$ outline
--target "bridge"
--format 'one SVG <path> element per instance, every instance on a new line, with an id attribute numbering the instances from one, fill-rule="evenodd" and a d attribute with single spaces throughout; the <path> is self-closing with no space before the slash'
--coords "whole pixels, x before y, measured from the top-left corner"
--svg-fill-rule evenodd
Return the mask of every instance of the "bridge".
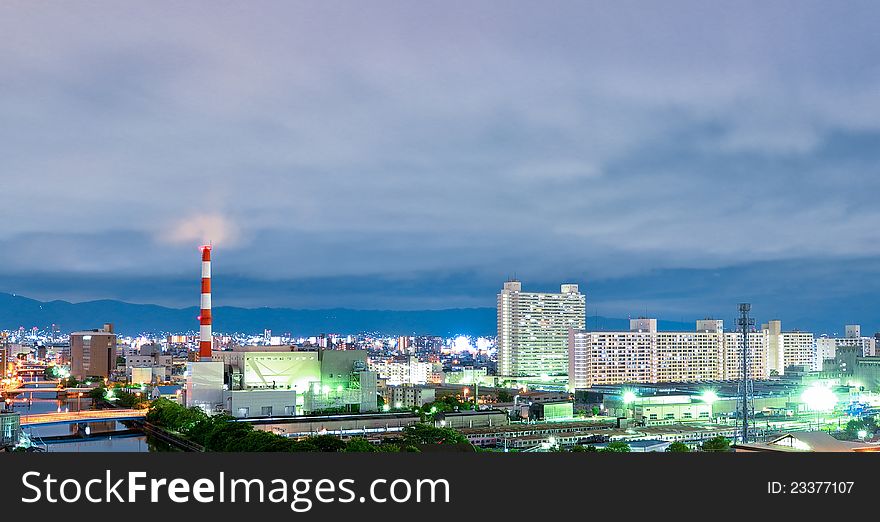
<path id="1" fill-rule="evenodd" d="M 24 367 L 16 368 L 16 372 L 20 374 L 23 373 L 44 373 L 47 367 L 45 366 L 38 366 L 36 367 Z"/>
<path id="2" fill-rule="evenodd" d="M 76 412 L 66 412 L 39 414 L 21 415 L 21 426 L 36 426 L 57 425 L 77 423 L 94 422 L 113 420 L 117 421 L 136 420 L 142 420 L 145 416 L 148 410 L 144 409 L 114 409 L 110 410 L 92 410 Z"/>
<path id="3" fill-rule="evenodd" d="M 49 379 L 51 380 L 43 379 L 35 379 L 33 380 L 22 381 L 22 386 L 30 386 L 32 385 L 38 387 L 42 385 L 44 386 L 49 385 L 57 386 L 61 381 L 60 379 Z"/>
<path id="4" fill-rule="evenodd" d="M 24 393 L 37 392 L 47 393 L 48 392 L 55 392 L 59 397 L 70 396 L 75 397 L 75 395 L 82 392 L 83 396 L 87 396 L 89 392 L 93 391 L 96 387 L 78 388 L 64 388 L 60 389 L 56 388 L 22 387 L 18 388 L 0 388 L 0 395 L 11 396 L 19 395 Z"/>

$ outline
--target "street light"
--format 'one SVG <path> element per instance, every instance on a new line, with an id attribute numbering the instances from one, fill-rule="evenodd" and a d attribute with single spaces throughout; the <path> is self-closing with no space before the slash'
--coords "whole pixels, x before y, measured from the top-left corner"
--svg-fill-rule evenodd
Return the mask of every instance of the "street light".
<path id="1" fill-rule="evenodd" d="M 625 405 L 629 405 L 632 404 L 632 410 L 633 408 L 632 416 L 634 422 L 635 420 L 635 402 L 638 397 L 634 391 L 630 390 L 626 390 L 623 394 L 622 398 Z"/>
<path id="2" fill-rule="evenodd" d="M 717 394 L 714 390 L 708 389 L 702 393 L 700 397 L 703 402 L 709 405 L 710 409 L 710 416 L 714 417 L 714 412 L 712 409 L 713 403 L 720 399 Z"/>
<path id="3" fill-rule="evenodd" d="M 801 399 L 807 405 L 810 410 L 816 411 L 817 419 L 817 430 L 821 430 L 819 414 L 823 411 L 832 411 L 837 403 L 837 397 L 829 388 L 814 384 L 805 390 L 802 394 Z"/>

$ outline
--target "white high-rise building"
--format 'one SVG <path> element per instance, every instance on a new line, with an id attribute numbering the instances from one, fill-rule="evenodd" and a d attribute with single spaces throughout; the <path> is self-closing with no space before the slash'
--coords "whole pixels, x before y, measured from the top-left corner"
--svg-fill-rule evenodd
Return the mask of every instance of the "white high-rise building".
<path id="1" fill-rule="evenodd" d="M 520 281 L 507 281 L 497 297 L 498 335 L 497 340 L 498 372 L 499 376 L 524 377 L 553 376 L 565 376 L 568 372 L 568 343 L 570 330 L 582 330 L 585 326 L 585 295 L 580 293 L 576 284 L 562 284 L 559 293 L 523 292 Z"/>
<path id="2" fill-rule="evenodd" d="M 400 359 L 370 359 L 369 364 L 370 368 L 378 373 L 379 376 L 385 379 L 388 385 L 423 385 L 429 382 L 432 372 L 433 367 L 432 363 L 419 361 L 417 357 L 410 356 L 402 360 Z"/>
<path id="3" fill-rule="evenodd" d="M 657 332 L 657 319 L 632 319 L 629 331 L 595 332 L 574 330 L 570 332 L 569 377 L 569 389 L 587 388 L 597 385 L 608 385 L 628 383 L 688 382 L 741 378 L 742 373 L 742 334 L 738 332 L 724 332 L 722 321 L 709 319 L 697 321 L 695 332 Z M 754 380 L 768 378 L 767 359 L 767 333 L 753 331 L 749 336 L 749 373 Z"/>
<path id="4" fill-rule="evenodd" d="M 814 368 L 817 357 L 815 338 L 813 333 L 796 331 L 782 332 L 781 321 L 777 320 L 772 320 L 762 326 L 762 331 L 767 338 L 768 346 L 768 367 L 770 372 L 783 375 L 786 368 L 793 366 L 804 366 L 810 369 Z"/>
<path id="5" fill-rule="evenodd" d="M 846 325 L 845 330 L 845 337 L 832 337 L 822 336 L 816 339 L 816 358 L 814 369 L 818 370 L 822 370 L 824 361 L 830 359 L 834 359 L 838 347 L 860 347 L 864 356 L 871 356 L 876 355 L 876 339 L 873 337 L 865 337 L 861 335 L 860 329 L 860 325 Z"/>

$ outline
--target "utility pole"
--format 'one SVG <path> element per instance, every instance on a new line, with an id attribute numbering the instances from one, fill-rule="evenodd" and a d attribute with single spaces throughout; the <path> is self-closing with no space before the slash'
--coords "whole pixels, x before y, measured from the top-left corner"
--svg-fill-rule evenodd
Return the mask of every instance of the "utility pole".
<path id="1" fill-rule="evenodd" d="M 749 440 L 749 420 L 751 401 L 751 383 L 748 360 L 748 351 L 749 345 L 748 340 L 750 328 L 755 325 L 755 320 L 749 317 L 750 307 L 750 303 L 740 303 L 739 310 L 741 315 L 738 320 L 738 324 L 741 328 L 742 332 L 743 345 L 742 354 L 742 371 L 740 387 L 740 392 L 742 424 L 742 442 L 746 444 Z"/>
<path id="2" fill-rule="evenodd" d="M 475 375 L 474 378 L 474 412 L 479 411 L 478 397 L 479 395 L 479 384 L 478 380 Z"/>
<path id="3" fill-rule="evenodd" d="M 8 332 L 0 332 L 0 342 L 2 342 L 2 346 L 0 346 L 0 379 L 4 379 L 7 375 L 8 355 Z"/>

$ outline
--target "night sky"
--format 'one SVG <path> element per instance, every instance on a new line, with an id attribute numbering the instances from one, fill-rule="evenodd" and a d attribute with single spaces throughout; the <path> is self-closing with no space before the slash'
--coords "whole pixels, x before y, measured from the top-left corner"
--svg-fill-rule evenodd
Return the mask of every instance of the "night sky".
<path id="1" fill-rule="evenodd" d="M 880 5 L 876 2 L 326 2 L 4 2 L 0 14 L 0 291 L 42 299 L 85 300 L 107 298 L 184 307 L 198 304 L 199 243 L 215 245 L 215 305 L 413 309 L 493 306 L 502 282 L 515 274 L 527 289 L 552 290 L 562 281 L 579 282 L 588 296 L 588 313 L 614 317 L 646 314 L 676 321 L 712 315 L 730 320 L 739 301 L 751 301 L 758 321 L 780 317 L 784 326 L 832 332 L 853 321 L 879 330 L 880 262 Z"/>

